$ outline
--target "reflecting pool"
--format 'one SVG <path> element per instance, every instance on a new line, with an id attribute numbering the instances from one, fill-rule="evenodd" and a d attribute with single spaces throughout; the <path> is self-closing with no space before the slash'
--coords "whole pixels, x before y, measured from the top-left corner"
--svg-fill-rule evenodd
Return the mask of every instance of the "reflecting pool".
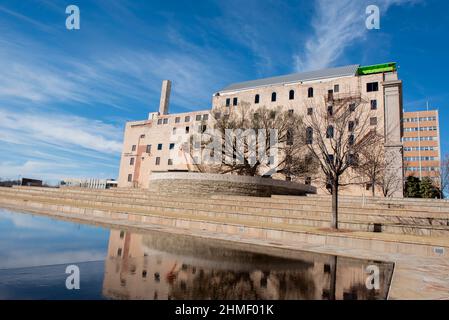
<path id="1" fill-rule="evenodd" d="M 290 300 L 305 299 L 386 299 L 393 269 L 393 263 L 361 260 L 306 252 L 276 249 L 165 233 L 157 231 L 145 232 L 111 229 L 0 209 L 0 299 L 180 299 L 286 299 Z M 67 290 L 66 285 L 66 268 L 70 265 L 76 265 L 80 272 L 80 290 Z M 368 289 L 366 283 L 370 276 L 367 266 L 379 268 L 379 288 Z"/>

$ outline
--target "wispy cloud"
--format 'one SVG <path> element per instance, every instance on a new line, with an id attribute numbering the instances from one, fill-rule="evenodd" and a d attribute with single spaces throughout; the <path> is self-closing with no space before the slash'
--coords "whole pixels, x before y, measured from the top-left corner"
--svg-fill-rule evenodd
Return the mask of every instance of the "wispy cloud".
<path id="1" fill-rule="evenodd" d="M 381 0 L 376 2 L 365 0 L 360 1 L 346 0 L 317 0 L 315 3 L 315 15 L 312 21 L 313 32 L 309 38 L 305 43 L 304 49 L 292 56 L 297 70 L 299 71 L 319 69 L 333 65 L 344 53 L 346 49 L 355 43 L 364 39 L 368 31 L 365 25 L 365 20 L 367 16 L 365 12 L 366 7 L 371 4 L 375 4 L 379 6 L 381 10 L 381 17 L 386 14 L 389 8 L 394 5 L 413 4 L 421 1 L 418 0 Z"/>
<path id="2" fill-rule="evenodd" d="M 122 128 L 99 121 L 72 115 L 45 113 L 38 114 L 5 110 L 0 109 L 0 150 L 3 156 L 0 166 L 0 178 L 17 178 L 19 174 L 26 177 L 42 179 L 51 182 L 56 182 L 67 177 L 96 177 L 101 178 L 112 177 L 116 175 L 118 160 L 122 146 Z"/>
<path id="3" fill-rule="evenodd" d="M 3 139 L 7 132 L 13 133 L 17 140 L 11 142 L 40 141 L 52 144 L 65 146 L 69 145 L 93 150 L 104 153 L 119 153 L 122 145 L 120 139 L 122 132 L 121 128 L 98 121 L 71 115 L 37 114 L 31 114 L 17 113 L 10 111 L 0 110 L 1 125 L 0 132 L 0 139 Z"/>
<path id="4" fill-rule="evenodd" d="M 34 27 L 36 27 L 46 32 L 48 32 L 55 29 L 50 28 L 50 27 L 46 24 L 22 14 L 13 10 L 11 10 L 5 7 L 0 5 L 0 13 L 6 14 L 15 18 L 23 22 L 30 24 Z"/>

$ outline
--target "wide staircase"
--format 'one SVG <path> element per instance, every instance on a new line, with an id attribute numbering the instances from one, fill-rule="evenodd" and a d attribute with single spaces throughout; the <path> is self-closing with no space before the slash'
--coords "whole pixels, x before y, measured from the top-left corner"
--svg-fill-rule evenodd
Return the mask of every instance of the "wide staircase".
<path id="1" fill-rule="evenodd" d="M 79 216 L 106 217 L 114 219 L 125 219 L 130 221 L 189 229 L 206 230 L 234 234 L 241 232 L 252 233 L 269 238 L 285 238 L 281 232 L 300 233 L 304 235 L 328 232 L 331 218 L 331 200 L 329 196 L 315 195 L 303 197 L 294 196 L 248 197 L 224 195 L 205 195 L 162 193 L 157 194 L 141 189 L 119 189 L 101 190 L 74 188 L 58 188 L 14 187 L 16 188 L 0 188 L 0 206 L 4 207 L 57 212 Z M 369 238 L 402 239 L 411 242 L 426 242 L 425 238 L 431 238 L 433 244 L 444 246 L 449 243 L 449 201 L 441 200 L 367 198 L 343 196 L 339 200 L 339 229 L 353 232 L 353 236 L 362 235 Z"/>

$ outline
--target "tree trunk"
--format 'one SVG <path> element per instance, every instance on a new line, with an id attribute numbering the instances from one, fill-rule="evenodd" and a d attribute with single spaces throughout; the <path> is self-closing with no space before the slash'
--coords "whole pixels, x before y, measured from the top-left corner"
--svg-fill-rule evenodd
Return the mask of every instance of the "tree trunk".
<path id="1" fill-rule="evenodd" d="M 332 192 L 332 213 L 331 228 L 336 229 L 338 229 L 338 184 L 339 186 L 338 178 L 335 178 L 333 181 Z"/>
<path id="2" fill-rule="evenodd" d="M 371 182 L 372 196 L 373 197 L 375 197 L 375 179 L 373 178 Z"/>

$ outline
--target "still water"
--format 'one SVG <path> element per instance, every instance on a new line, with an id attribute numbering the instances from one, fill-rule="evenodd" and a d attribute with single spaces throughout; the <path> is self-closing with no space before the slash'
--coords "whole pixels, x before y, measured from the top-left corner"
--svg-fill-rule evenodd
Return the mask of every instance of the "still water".
<path id="1" fill-rule="evenodd" d="M 394 264 L 375 261 L 360 260 L 312 253 L 266 248 L 171 234 L 156 231 L 143 233 L 111 229 L 0 209 L 0 299 L 206 299 L 386 299 Z M 70 290 L 66 289 L 66 280 L 69 275 L 65 273 L 67 265 L 76 265 L 80 271 L 80 290 Z M 373 264 L 380 269 L 380 288 L 368 290 L 365 282 L 369 275 L 365 269 Z"/>

